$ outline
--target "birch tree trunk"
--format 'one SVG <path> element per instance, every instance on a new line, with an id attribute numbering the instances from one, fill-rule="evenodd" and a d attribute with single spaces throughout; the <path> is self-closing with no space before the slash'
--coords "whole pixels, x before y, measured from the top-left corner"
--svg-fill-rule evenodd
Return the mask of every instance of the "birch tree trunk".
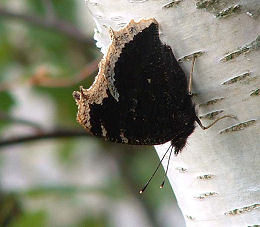
<path id="1" fill-rule="evenodd" d="M 118 30 L 123 27 L 132 19 L 138 21 L 143 18 L 155 18 L 159 23 L 161 40 L 172 47 L 175 57 L 182 60 L 181 65 L 187 76 L 191 68 L 190 56 L 195 53 L 199 56 L 195 64 L 193 84 L 194 100 L 203 123 L 207 125 L 215 118 L 224 114 L 234 114 L 238 119 L 224 119 L 208 130 L 204 131 L 198 127 L 188 140 L 188 144 L 179 156 L 171 158 L 168 177 L 186 221 L 186 226 L 212 227 L 225 226 L 232 227 L 260 226 L 260 155 L 259 151 L 260 129 L 259 125 L 260 107 L 260 81 L 259 77 L 260 69 L 260 0 L 199 0 L 195 1 L 186 0 L 88 0 L 87 4 L 96 23 L 95 38 L 104 55 L 110 42 L 108 31 L 108 27 Z M 155 147 L 160 158 L 170 144 Z M 164 167 L 167 163 L 167 159 L 163 161 Z"/>

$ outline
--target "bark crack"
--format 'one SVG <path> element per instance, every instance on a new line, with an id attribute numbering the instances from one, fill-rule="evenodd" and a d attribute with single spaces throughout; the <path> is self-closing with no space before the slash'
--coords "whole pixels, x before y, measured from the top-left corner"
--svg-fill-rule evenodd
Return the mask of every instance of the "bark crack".
<path id="1" fill-rule="evenodd" d="M 252 204 L 254 205 L 247 206 L 240 208 L 235 209 L 224 213 L 226 215 L 231 216 L 238 215 L 248 212 L 250 212 L 256 209 L 260 208 L 260 204 Z"/>
<path id="2" fill-rule="evenodd" d="M 256 123 L 256 120 L 252 119 L 254 120 L 250 120 L 245 122 L 240 123 L 225 129 L 221 131 L 220 130 L 220 134 L 232 132 L 239 131 L 244 129 Z"/>
<path id="3" fill-rule="evenodd" d="M 257 38 L 250 43 L 238 48 L 238 49 L 231 52 L 227 54 L 219 60 L 222 62 L 226 62 L 231 60 L 239 56 L 244 53 L 249 53 L 249 52 L 258 50 L 260 47 L 260 35 L 258 35 Z"/>

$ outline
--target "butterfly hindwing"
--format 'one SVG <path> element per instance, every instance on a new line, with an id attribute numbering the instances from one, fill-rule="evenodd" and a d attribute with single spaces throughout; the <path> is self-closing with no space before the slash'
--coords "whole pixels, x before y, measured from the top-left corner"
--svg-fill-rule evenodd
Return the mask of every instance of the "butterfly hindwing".
<path id="1" fill-rule="evenodd" d="M 120 43 L 125 42 L 121 49 L 114 50 L 114 55 L 118 55 L 115 62 L 106 57 L 103 66 L 109 64 L 109 70 L 100 70 L 96 83 L 91 89 L 82 91 L 77 102 L 79 107 L 78 120 L 83 126 L 93 134 L 113 142 L 133 144 L 146 144 L 148 145 L 161 144 L 170 140 L 178 140 L 185 136 L 185 141 L 194 129 L 194 121 L 195 111 L 191 99 L 187 91 L 187 81 L 183 72 L 175 58 L 170 47 L 162 43 L 159 38 L 158 25 L 155 20 L 151 20 L 144 29 L 139 27 L 138 23 L 132 22 L 133 34 L 130 41 L 126 42 L 121 39 L 115 40 Z M 101 101 L 95 101 L 91 95 L 106 89 Z M 131 32 L 124 30 L 123 37 L 131 36 Z M 133 26 L 134 26 L 141 31 L 135 31 Z M 99 82 L 100 78 L 103 78 L 103 83 Z"/>

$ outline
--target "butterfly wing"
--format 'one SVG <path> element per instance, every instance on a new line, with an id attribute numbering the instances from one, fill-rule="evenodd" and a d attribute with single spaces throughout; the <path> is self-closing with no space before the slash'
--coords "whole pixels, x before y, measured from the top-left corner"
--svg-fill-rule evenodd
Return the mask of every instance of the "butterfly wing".
<path id="1" fill-rule="evenodd" d="M 190 97 L 187 91 L 187 82 L 184 73 L 175 58 L 170 47 L 162 43 L 159 38 L 158 25 L 155 20 L 152 20 L 142 28 L 138 27 L 138 23 L 132 22 L 132 26 L 126 30 L 120 31 L 115 35 L 114 42 L 101 66 L 99 74 L 93 86 L 87 90 L 82 90 L 77 101 L 79 106 L 78 117 L 78 121 L 88 130 L 93 134 L 114 142 L 133 144 L 150 144 L 148 145 L 160 144 L 179 137 L 182 133 L 187 133 L 187 129 L 191 133 L 194 129 L 195 110 Z M 125 41 L 131 34 L 131 27 L 133 34 L 130 41 Z M 129 33 L 124 40 L 119 34 L 125 35 L 128 31 Z M 93 96 L 98 100 L 92 102 Z"/>

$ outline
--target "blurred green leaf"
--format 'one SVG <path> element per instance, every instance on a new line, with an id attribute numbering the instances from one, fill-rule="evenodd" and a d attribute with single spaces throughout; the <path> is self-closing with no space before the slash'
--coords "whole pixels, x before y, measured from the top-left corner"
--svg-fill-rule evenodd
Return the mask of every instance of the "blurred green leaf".
<path id="1" fill-rule="evenodd" d="M 60 0 L 52 0 L 54 6 L 57 14 L 59 17 L 64 19 L 73 23 L 75 23 L 77 22 L 77 18 L 75 12 L 77 11 L 76 9 L 76 5 L 74 0 L 63 0 L 62 3 L 62 5 Z"/>
<path id="2" fill-rule="evenodd" d="M 73 160 L 71 158 L 73 153 L 75 151 L 74 149 L 75 145 L 75 141 L 78 141 L 76 140 L 71 139 L 69 140 L 62 140 L 59 147 L 59 151 L 58 153 L 59 157 L 62 162 L 68 162 Z"/>
<path id="3" fill-rule="evenodd" d="M 82 221 L 76 226 L 79 227 L 109 227 L 111 226 L 108 221 L 107 217 L 104 215 L 101 215 L 97 216 L 89 216 Z"/>
<path id="4" fill-rule="evenodd" d="M 71 22 L 76 22 L 76 18 L 75 11 L 76 13 L 75 6 L 75 1 L 71 0 L 62 0 L 62 2 L 59 0 L 50 0 L 50 1 L 52 4 L 57 17 L 67 20 Z M 46 14 L 46 10 L 44 7 L 43 1 L 35 0 L 27 0 L 27 4 L 28 6 L 35 14 L 43 16 Z"/>
<path id="5" fill-rule="evenodd" d="M 66 38 L 58 33 L 53 33 L 53 32 L 40 29 L 35 29 L 34 27 L 29 29 L 29 36 L 27 41 L 29 42 L 31 49 L 31 55 L 35 57 L 32 60 L 34 65 L 35 64 L 41 64 L 50 63 L 53 65 L 57 65 L 61 67 L 63 67 L 63 71 L 72 70 L 73 66 L 70 62 L 70 56 L 67 54 L 69 50 L 68 46 L 70 41 Z"/>
<path id="6" fill-rule="evenodd" d="M 8 92 L 0 92 L 0 111 L 4 112 L 8 112 L 15 103 L 15 101 L 12 95 Z"/>
<path id="7" fill-rule="evenodd" d="M 18 197 L 12 194 L 5 194 L 1 192 L 0 193 L 0 226 L 3 227 L 7 226 L 11 223 L 18 217 L 22 214 L 22 210 L 19 202 Z"/>
<path id="8" fill-rule="evenodd" d="M 39 211 L 30 213 L 29 212 L 24 214 L 18 218 L 17 219 L 14 223 L 13 223 L 8 227 L 42 227 L 46 226 L 47 217 L 44 211 Z"/>
<path id="9" fill-rule="evenodd" d="M 8 114 L 12 107 L 15 103 L 15 101 L 11 94 L 7 92 L 0 92 L 0 135 L 1 133 L 1 129 L 11 123 L 7 120 L 3 118 L 2 120 L 1 118 L 1 111 L 3 115 Z"/>
<path id="10" fill-rule="evenodd" d="M 1 83 L 1 78 L 3 78 L 5 70 L 6 67 L 9 66 L 10 63 L 12 59 L 12 55 L 13 49 L 11 44 L 9 40 L 8 39 L 7 31 L 5 26 L 1 23 L 0 24 L 0 70 L 0 81 Z"/>
<path id="11" fill-rule="evenodd" d="M 42 2 L 43 1 L 37 0 L 27 0 L 26 3 L 28 8 L 32 10 L 36 15 L 41 16 L 41 15 L 43 16 L 45 12 Z"/>
<path id="12" fill-rule="evenodd" d="M 76 194 L 83 193 L 91 193 L 99 191 L 101 191 L 100 189 L 96 188 L 92 188 L 74 185 L 61 185 L 57 184 L 59 185 L 50 185 L 44 186 L 44 185 L 36 187 L 27 190 L 19 194 L 27 196 L 31 198 L 35 198 L 37 197 L 42 198 L 46 196 L 56 195 L 60 197 L 71 197 Z"/>

